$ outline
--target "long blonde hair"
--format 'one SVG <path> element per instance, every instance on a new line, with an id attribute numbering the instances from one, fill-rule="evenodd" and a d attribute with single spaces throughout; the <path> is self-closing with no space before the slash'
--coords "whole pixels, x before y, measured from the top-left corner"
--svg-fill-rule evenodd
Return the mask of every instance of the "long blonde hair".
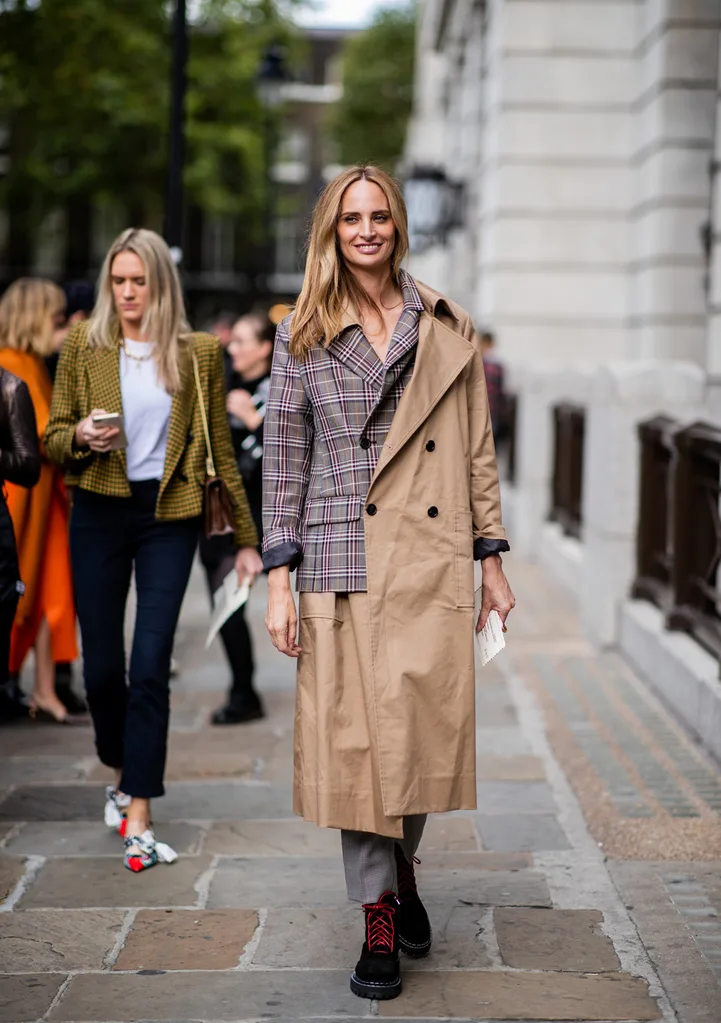
<path id="1" fill-rule="evenodd" d="M 51 354 L 54 328 L 53 317 L 65 309 L 66 299 L 60 287 L 48 280 L 32 278 L 19 278 L 10 285 L 0 300 L 0 347 L 31 353 L 41 358 Z"/>
<path id="2" fill-rule="evenodd" d="M 305 277 L 292 320 L 290 350 L 294 357 L 302 359 L 308 351 L 320 343 L 327 347 L 340 330 L 344 311 L 349 305 L 355 309 L 370 308 L 380 316 L 380 310 L 346 265 L 340 253 L 337 237 L 337 226 L 345 192 L 355 182 L 365 180 L 377 184 L 385 194 L 396 231 L 395 245 L 391 260 L 391 281 L 399 287 L 400 269 L 409 249 L 407 212 L 400 186 L 390 175 L 374 165 L 357 165 L 345 170 L 326 185 L 318 200 L 314 211 L 309 242 Z"/>
<path id="3" fill-rule="evenodd" d="M 155 342 L 154 357 L 157 364 L 159 378 L 170 395 L 180 390 L 180 353 L 183 342 L 187 340 L 190 334 L 178 272 L 166 243 L 155 231 L 142 228 L 129 228 L 120 234 L 111 246 L 105 258 L 98 281 L 98 299 L 88 326 L 88 340 L 91 347 L 100 348 L 114 346 L 121 326 L 113 298 L 111 280 L 112 263 L 117 255 L 127 251 L 135 254 L 142 261 L 149 289 L 149 306 L 142 322 L 142 331 Z"/>

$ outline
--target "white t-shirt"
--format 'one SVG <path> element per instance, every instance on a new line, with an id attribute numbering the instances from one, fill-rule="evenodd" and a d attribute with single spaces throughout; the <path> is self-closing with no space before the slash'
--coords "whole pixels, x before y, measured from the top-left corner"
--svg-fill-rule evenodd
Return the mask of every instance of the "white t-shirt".
<path id="1" fill-rule="evenodd" d="M 130 358 L 122 348 L 120 352 L 120 369 L 121 389 L 127 447 L 126 451 L 128 480 L 135 482 L 162 478 L 164 469 L 172 398 L 158 381 L 157 366 L 153 357 L 137 362 L 138 357 L 150 356 L 154 348 L 154 343 L 124 339 L 125 350 L 136 358 Z"/>

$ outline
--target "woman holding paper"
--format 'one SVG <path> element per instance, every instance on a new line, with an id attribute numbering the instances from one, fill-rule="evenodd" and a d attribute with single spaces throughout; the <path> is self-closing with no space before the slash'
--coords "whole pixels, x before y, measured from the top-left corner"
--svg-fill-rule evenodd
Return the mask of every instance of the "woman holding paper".
<path id="1" fill-rule="evenodd" d="M 35 679 L 29 714 L 35 719 L 67 724 L 73 720 L 55 691 L 55 663 L 74 661 L 77 657 L 76 624 L 68 538 L 68 499 L 60 471 L 48 459 L 41 444 L 41 469 L 39 482 L 31 489 L 7 481 L 7 502 L 16 538 L 22 591 L 12 629 L 8 673 L 18 674 L 30 650 L 35 652 Z M 34 409 L 38 438 L 42 438 L 49 416 L 52 386 L 43 358 L 53 350 L 53 338 L 65 321 L 65 298 L 59 286 L 47 280 L 21 278 L 12 283 L 0 301 L 0 366 L 24 381 L 28 388 Z"/>
<path id="2" fill-rule="evenodd" d="M 431 947 L 431 925 L 416 888 L 413 859 L 428 813 L 476 807 L 473 627 L 482 628 L 492 608 L 504 620 L 515 603 L 499 555 L 508 548 L 502 523 L 494 446 L 479 342 L 467 313 L 450 300 L 414 280 L 402 267 L 408 248 L 407 214 L 399 186 L 381 170 L 367 165 L 342 172 L 322 193 L 314 213 L 304 286 L 294 313 L 279 325 L 266 416 L 264 458 L 264 564 L 269 573 L 268 630 L 277 649 L 298 660 L 294 802 L 296 812 L 321 826 L 341 829 L 348 897 L 364 904 L 367 935 L 350 986 L 359 997 L 392 998 L 401 992 L 398 948 L 413 956 L 425 956 Z M 473 557 L 483 562 L 482 611 L 474 623 Z M 290 585 L 290 572 L 297 568 L 298 615 Z"/>
<path id="3" fill-rule="evenodd" d="M 66 470 L 66 480 L 76 487 L 70 535 L 78 614 L 82 636 L 86 687 L 100 760 L 115 771 L 115 784 L 107 790 L 106 823 L 119 827 L 125 838 L 125 865 L 136 873 L 176 854 L 156 841 L 151 826 L 150 799 L 162 796 L 169 715 L 169 670 L 173 638 L 196 547 L 203 507 L 206 455 L 203 414 L 207 419 L 214 463 L 232 496 L 235 516 L 236 568 L 240 579 L 254 578 L 261 570 L 256 531 L 236 464 L 226 415 L 223 361 L 216 337 L 191 332 L 186 319 L 179 278 L 166 243 L 151 230 L 130 229 L 122 233 L 108 252 L 100 275 L 97 305 L 90 320 L 75 327 L 67 338 L 59 361 L 46 442 L 49 456 Z M 127 683 L 123 631 L 126 600 L 133 572 L 137 591 L 137 613 Z"/>

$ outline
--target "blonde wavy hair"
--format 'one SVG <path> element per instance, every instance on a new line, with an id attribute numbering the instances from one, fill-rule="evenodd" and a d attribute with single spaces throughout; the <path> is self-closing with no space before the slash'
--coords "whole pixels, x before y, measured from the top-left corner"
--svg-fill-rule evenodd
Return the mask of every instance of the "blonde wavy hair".
<path id="1" fill-rule="evenodd" d="M 0 347 L 31 353 L 42 358 L 51 354 L 53 348 L 54 316 L 65 311 L 66 299 L 62 289 L 49 280 L 32 278 L 19 278 L 8 287 L 0 300 Z"/>
<path id="2" fill-rule="evenodd" d="M 169 394 L 177 393 L 180 388 L 180 352 L 192 333 L 187 319 L 179 276 L 166 242 L 154 231 L 142 228 L 129 228 L 120 234 L 112 244 L 105 258 L 98 281 L 98 298 L 88 326 L 88 342 L 92 348 L 112 347 L 117 341 L 120 331 L 120 321 L 112 295 L 112 266 L 116 256 L 123 252 L 133 252 L 142 262 L 149 289 L 149 306 L 142 322 L 142 331 L 155 342 L 154 357 L 157 364 L 159 378 Z"/>
<path id="3" fill-rule="evenodd" d="M 345 191 L 357 181 L 364 180 L 377 184 L 385 194 L 396 231 L 395 245 L 391 260 L 390 276 L 393 283 L 399 287 L 401 267 L 409 249 L 407 211 L 400 186 L 390 175 L 374 165 L 357 165 L 345 170 L 326 185 L 317 202 L 312 219 L 304 283 L 296 305 L 291 326 L 290 353 L 300 360 L 319 343 L 327 347 L 340 330 L 344 311 L 349 306 L 356 310 L 369 308 L 380 317 L 381 312 L 377 304 L 355 278 L 341 256 L 337 235 L 337 227 Z"/>

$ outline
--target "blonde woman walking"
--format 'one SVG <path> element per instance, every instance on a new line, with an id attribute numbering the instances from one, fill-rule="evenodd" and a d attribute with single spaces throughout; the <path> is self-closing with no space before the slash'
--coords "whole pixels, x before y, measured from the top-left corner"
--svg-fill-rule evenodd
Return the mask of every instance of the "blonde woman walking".
<path id="1" fill-rule="evenodd" d="M 321 194 L 313 218 L 305 282 L 295 312 L 279 326 L 266 416 L 264 456 L 264 564 L 269 573 L 268 630 L 277 649 L 298 660 L 294 795 L 295 812 L 321 826 L 341 829 L 348 898 L 364 904 L 366 937 L 350 985 L 359 997 L 389 999 L 401 992 L 398 950 L 420 958 L 431 950 L 431 924 L 417 891 L 413 861 L 428 813 L 476 807 L 473 627 L 482 627 L 491 608 L 505 619 L 515 603 L 499 557 L 508 547 L 502 524 L 495 456 L 480 346 L 467 312 L 414 279 L 401 268 L 408 249 L 407 212 L 397 183 L 377 168 L 362 165 L 343 172 Z M 473 558 L 483 560 L 483 611 L 474 624 Z M 296 568 L 299 593 L 299 627 L 289 574 Z"/>
<path id="2" fill-rule="evenodd" d="M 150 799 L 162 796 L 169 714 L 169 670 L 174 634 L 200 530 L 206 457 L 201 402 L 207 414 L 216 468 L 234 497 L 238 575 L 254 578 L 263 567 L 255 547 L 258 538 L 235 461 L 226 414 L 223 363 L 217 338 L 189 331 L 178 276 L 166 243 L 153 231 L 129 228 L 112 244 L 101 271 L 96 308 L 90 320 L 75 327 L 67 338 L 59 361 L 46 444 L 50 457 L 65 468 L 68 481 L 76 487 L 71 527 L 71 549 L 84 656 L 85 681 L 100 760 L 116 772 L 116 784 L 107 792 L 106 823 L 119 825 L 125 836 L 125 865 L 136 873 L 176 854 L 156 841 L 151 825 Z M 137 613 L 127 682 L 123 634 L 125 605 L 133 571 L 137 590 Z M 99 415 L 123 413 L 126 445 L 118 449 L 119 429 L 101 425 Z M 200 397 L 194 380 L 193 353 L 197 361 L 201 385 Z"/>
<path id="3" fill-rule="evenodd" d="M 11 635 L 9 673 L 18 674 L 30 650 L 35 652 L 35 680 L 29 711 L 34 718 L 65 724 L 73 720 L 55 690 L 55 663 L 71 662 L 77 658 L 76 623 L 68 541 L 68 500 L 61 473 L 48 459 L 41 444 L 41 469 L 39 482 L 32 489 L 7 481 L 7 502 L 15 533 L 23 592 L 18 604 Z M 33 404 L 39 439 L 43 435 L 49 416 L 52 385 L 43 359 L 52 352 L 55 335 L 65 321 L 65 296 L 53 282 L 22 277 L 10 285 L 0 301 L 0 366 L 25 382 Z"/>

